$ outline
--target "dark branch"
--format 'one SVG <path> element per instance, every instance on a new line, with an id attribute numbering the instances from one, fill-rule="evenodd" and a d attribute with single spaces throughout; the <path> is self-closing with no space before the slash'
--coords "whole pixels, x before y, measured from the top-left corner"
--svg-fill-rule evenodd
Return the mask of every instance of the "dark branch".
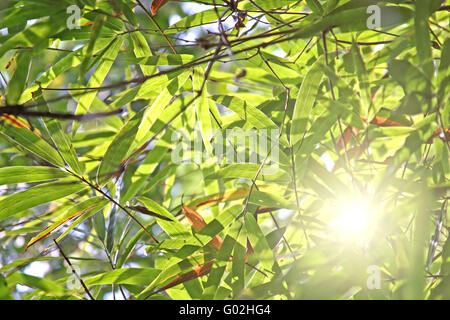
<path id="1" fill-rule="evenodd" d="M 49 112 L 44 112 L 31 110 L 27 110 L 27 108 L 19 107 L 6 106 L 4 107 L 0 107 L 0 115 L 4 115 L 4 114 L 16 116 L 31 117 L 38 117 L 58 119 L 67 120 L 72 120 L 80 122 L 83 121 L 87 121 L 114 115 L 120 115 L 123 111 L 123 107 L 112 111 L 106 112 L 95 113 L 87 114 L 81 114 L 79 115 L 67 113 Z"/>

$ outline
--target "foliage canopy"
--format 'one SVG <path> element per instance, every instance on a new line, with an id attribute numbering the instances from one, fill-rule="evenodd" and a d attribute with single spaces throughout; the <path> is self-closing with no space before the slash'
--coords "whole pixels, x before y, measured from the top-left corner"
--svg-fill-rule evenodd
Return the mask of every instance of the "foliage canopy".
<path id="1" fill-rule="evenodd" d="M 329 299 L 450 299 L 450 242 L 448 225 L 450 109 L 450 52 L 448 3 L 441 0 L 399 1 L 346 0 L 250 0 L 154 1 L 112 0 L 8 0 L 0 3 L 0 121 L 0 298 L 41 299 Z M 203 151 L 199 154 L 188 148 L 191 161 L 176 162 L 174 156 L 182 144 L 177 133 L 184 132 L 190 147 L 199 141 Z M 270 136 L 270 147 L 248 143 L 243 146 L 236 139 L 211 133 L 234 132 L 247 143 L 253 134 Z M 233 150 L 222 157 L 208 157 L 219 141 Z M 256 155 L 257 162 L 231 160 L 238 152 L 247 160 Z M 82 278 L 83 286 L 73 274 L 71 268 Z"/>

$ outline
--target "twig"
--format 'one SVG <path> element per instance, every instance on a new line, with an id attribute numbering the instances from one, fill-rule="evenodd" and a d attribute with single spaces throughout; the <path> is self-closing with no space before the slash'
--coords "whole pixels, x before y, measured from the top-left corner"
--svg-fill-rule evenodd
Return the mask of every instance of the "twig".
<path id="1" fill-rule="evenodd" d="M 53 240 L 62 255 L 67 263 L 70 267 L 73 273 L 81 284 L 84 289 L 84 290 L 91 300 L 95 300 L 93 296 L 91 294 L 81 277 L 78 275 L 70 261 L 64 253 L 62 249 L 56 240 Z"/>
<path id="2" fill-rule="evenodd" d="M 80 115 L 66 113 L 38 111 L 28 110 L 28 108 L 21 107 L 17 108 L 17 107 L 6 106 L 4 107 L 0 107 L 0 115 L 6 114 L 15 116 L 34 117 L 39 117 L 57 119 L 79 121 L 77 122 L 93 120 L 114 115 L 120 115 L 123 111 L 123 107 L 112 111 L 106 112 L 95 113 L 87 114 L 78 114 Z"/>
<path id="3" fill-rule="evenodd" d="M 177 54 L 177 52 L 170 40 L 161 28 L 155 19 L 151 14 L 145 7 L 140 0 L 135 0 L 144 11 L 157 28 L 158 30 L 168 43 L 174 54 Z"/>

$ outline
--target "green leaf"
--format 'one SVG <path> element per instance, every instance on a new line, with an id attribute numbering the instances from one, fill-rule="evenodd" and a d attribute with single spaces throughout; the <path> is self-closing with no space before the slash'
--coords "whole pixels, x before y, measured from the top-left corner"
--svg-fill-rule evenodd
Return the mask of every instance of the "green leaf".
<path id="1" fill-rule="evenodd" d="M 259 170 L 261 165 L 255 164 L 249 164 L 243 163 L 241 164 L 232 164 L 209 175 L 205 179 L 233 178 L 239 178 L 254 179 Z M 289 179 L 288 175 L 283 169 L 279 168 L 277 171 L 275 168 L 276 173 L 270 172 L 272 174 L 264 174 L 264 170 L 260 172 L 256 180 L 277 181 L 281 181 Z"/>
<path id="2" fill-rule="evenodd" d="M 0 272 L 5 272 L 5 273 L 10 271 L 14 272 L 13 268 L 17 268 L 19 267 L 23 268 L 36 261 L 43 261 L 58 260 L 61 258 L 57 257 L 38 256 L 36 257 L 28 258 L 18 259 L 0 268 Z"/>
<path id="3" fill-rule="evenodd" d="M 101 14 L 96 16 L 94 24 L 92 28 L 90 39 L 88 44 L 87 47 L 86 53 L 80 67 L 80 80 L 83 79 L 85 73 L 87 72 L 90 59 L 91 59 L 94 46 L 100 35 L 100 33 L 106 20 L 106 16 Z"/>
<path id="4" fill-rule="evenodd" d="M 121 268 L 125 263 L 130 256 L 134 248 L 137 243 L 142 237 L 146 235 L 146 232 L 141 228 L 130 240 L 125 248 L 122 252 L 118 261 L 116 265 L 117 268 Z M 153 222 L 146 226 L 144 227 L 147 229 L 153 225 Z"/>
<path id="5" fill-rule="evenodd" d="M 236 239 L 237 241 L 235 242 L 233 250 L 233 262 L 231 265 L 231 273 L 232 281 L 231 286 L 234 296 L 239 296 L 245 287 L 245 270 L 246 254 L 246 250 L 248 238 L 246 232 L 246 225 L 242 227 Z"/>
<path id="6" fill-rule="evenodd" d="M 112 109 L 115 109 L 127 104 L 135 100 L 143 99 L 149 94 L 153 92 L 162 86 L 165 88 L 168 82 L 177 77 L 184 72 L 182 71 L 178 72 L 174 72 L 167 75 L 163 74 L 159 76 L 156 76 L 148 80 L 141 84 L 139 84 L 134 87 L 127 89 L 116 95 L 112 97 L 113 102 L 108 106 Z"/>
<path id="7" fill-rule="evenodd" d="M 297 156 L 302 154 L 307 155 L 311 153 L 315 148 L 318 142 L 324 140 L 326 134 L 330 129 L 337 121 L 339 116 L 352 113 L 350 107 L 339 102 L 335 101 L 328 101 L 323 104 L 325 110 L 319 116 L 312 120 L 312 124 L 305 137 L 300 140 L 294 147 L 294 152 Z"/>
<path id="8" fill-rule="evenodd" d="M 69 221 L 76 219 L 69 227 L 56 240 L 57 243 L 62 239 L 74 228 L 82 222 L 99 211 L 105 206 L 106 206 L 109 201 L 101 197 L 93 197 L 74 206 L 68 210 L 63 214 L 57 217 L 54 222 L 38 234 L 31 239 L 27 245 L 27 248 L 46 237 L 62 225 Z"/>
<path id="9" fill-rule="evenodd" d="M 442 102 L 449 100 L 450 90 L 450 39 L 447 39 L 444 44 L 442 48 L 441 58 L 440 62 L 437 76 L 438 94 L 439 100 Z M 447 114 L 443 117 L 444 127 L 448 128 L 449 126 L 450 115 L 448 113 L 449 108 L 449 104 L 447 102 Z"/>
<path id="10" fill-rule="evenodd" d="M 42 181 L 51 180 L 70 177 L 68 173 L 57 168 L 49 167 L 25 166 L 13 166 L 11 167 L 0 168 L 0 185 L 14 184 L 18 183 L 35 182 Z"/>
<path id="11" fill-rule="evenodd" d="M 296 205 L 295 205 L 287 200 L 283 197 L 279 195 L 273 193 L 269 193 L 263 192 L 257 190 L 253 190 L 250 197 L 248 202 L 261 206 L 263 206 L 279 208 L 283 208 L 295 210 L 297 209 Z"/>
<path id="12" fill-rule="evenodd" d="M 97 87 L 101 86 L 109 71 L 114 62 L 121 47 L 123 42 L 123 37 L 118 37 L 112 40 L 108 48 L 104 53 L 101 58 L 101 60 L 90 78 L 88 82 L 87 87 Z M 97 93 L 96 89 L 87 93 L 81 97 L 77 106 L 75 113 L 78 114 L 85 114 L 89 111 L 90 107 L 94 100 Z M 77 126 L 75 122 L 73 131 L 76 132 Z"/>
<path id="13" fill-rule="evenodd" d="M 146 134 L 142 140 L 145 141 L 154 135 L 174 118 L 177 117 L 165 133 L 161 138 L 159 138 L 154 148 L 146 157 L 141 166 L 135 171 L 131 181 L 132 181 L 131 185 L 127 191 L 126 194 L 121 197 L 121 201 L 127 202 L 136 194 L 137 194 L 144 185 L 148 178 L 157 168 L 161 161 L 166 155 L 171 142 L 173 131 L 182 128 L 183 124 L 182 118 L 177 116 L 183 110 L 185 101 L 181 99 L 181 101 L 177 100 L 165 109 L 161 114 L 158 120 Z"/>
<path id="14" fill-rule="evenodd" d="M 82 48 L 76 50 L 65 55 L 55 63 L 47 70 L 40 75 L 38 79 L 27 89 L 23 93 L 21 97 L 20 103 L 24 103 L 32 98 L 32 93 L 39 89 L 39 85 L 44 88 L 46 87 L 59 76 L 71 68 L 74 68 L 80 65 L 85 54 L 87 50 L 87 46 L 83 46 Z M 94 55 L 110 43 L 110 39 L 98 39 L 95 44 L 93 50 Z"/>
<path id="15" fill-rule="evenodd" d="M 161 270 L 149 268 L 122 268 L 107 272 L 85 279 L 84 281 L 87 286 L 92 285 L 119 284 L 143 285 L 147 285 L 155 278 L 160 274 Z"/>
<path id="16" fill-rule="evenodd" d="M 133 118 L 128 121 L 116 135 L 111 143 L 108 148 L 99 167 L 97 175 L 97 180 L 99 183 L 107 179 L 118 170 L 120 169 L 120 165 L 127 155 L 130 148 L 132 144 L 136 137 L 143 116 L 145 112 L 145 109 L 140 110 Z"/>
<path id="17" fill-rule="evenodd" d="M 314 13 L 318 15 L 322 15 L 323 13 L 323 9 L 319 1 L 317 0 L 306 0 L 307 3 L 310 8 Z"/>
<path id="18" fill-rule="evenodd" d="M 311 173 L 313 173 L 334 191 L 334 193 L 342 195 L 344 198 L 351 194 L 351 190 L 335 175 L 328 171 L 328 170 L 312 157 L 308 158 L 308 167 Z"/>
<path id="19" fill-rule="evenodd" d="M 151 51 L 145 38 L 142 34 L 141 32 L 131 32 L 130 36 L 132 40 L 134 48 L 134 52 L 136 56 L 136 58 L 144 58 L 148 59 L 153 58 L 152 55 L 152 51 Z M 156 68 L 152 66 L 148 66 L 146 63 L 138 62 L 140 63 L 142 72 L 147 76 L 152 74 L 156 72 Z"/>
<path id="20" fill-rule="evenodd" d="M 30 68 L 30 64 L 32 56 L 31 54 L 25 51 L 20 53 L 19 54 L 16 60 L 17 62 L 17 66 L 15 71 L 11 79 L 8 83 L 6 97 L 8 104 L 13 105 L 17 104 L 19 102 L 21 95 L 25 88 L 28 77 L 28 73 Z"/>
<path id="21" fill-rule="evenodd" d="M 211 238 L 215 236 L 228 227 L 229 224 L 232 223 L 242 210 L 242 205 L 234 205 L 226 209 L 221 213 L 213 220 L 198 232 L 198 234 L 206 235 L 211 237 Z"/>
<path id="22" fill-rule="evenodd" d="M 179 55 L 171 54 L 158 54 L 158 55 L 138 57 L 139 58 L 124 58 L 123 61 L 132 64 L 138 64 L 142 66 L 162 66 L 166 65 L 169 66 L 182 65 L 191 62 L 195 57 L 194 55 L 186 54 L 177 54 Z"/>
<path id="23" fill-rule="evenodd" d="M 136 136 L 136 140 L 133 146 L 136 148 L 149 139 L 149 137 L 153 134 L 153 130 L 150 130 L 155 123 L 160 122 L 157 120 L 162 120 L 164 110 L 167 109 L 171 101 L 178 91 L 185 83 L 188 78 L 189 74 L 188 72 L 184 72 L 174 79 L 170 81 L 170 83 L 164 87 L 159 95 L 153 101 L 149 107 L 145 109 L 145 111 L 141 125 L 139 126 L 139 130 Z"/>
<path id="24" fill-rule="evenodd" d="M 340 7 L 333 11 L 333 13 L 317 22 L 311 24 L 307 26 L 293 35 L 294 38 L 309 38 L 318 33 L 327 30 L 332 27 L 340 27 L 343 32 L 366 31 L 367 29 L 367 20 L 369 16 L 366 5 L 362 8 L 359 8 L 344 10 Z M 397 6 L 380 6 L 381 26 L 382 28 L 393 27 L 405 23 L 413 16 L 413 12 L 409 8 Z"/>
<path id="25" fill-rule="evenodd" d="M 0 221 L 5 219 L 27 209 L 62 198 L 69 195 L 80 191 L 86 188 L 86 186 L 79 183 L 74 179 L 66 179 L 58 181 L 42 184 L 28 189 L 28 190 L 16 193 L 0 200 Z"/>
<path id="26" fill-rule="evenodd" d="M 246 227 L 248 237 L 254 249 L 254 253 L 255 257 L 262 265 L 265 269 L 270 270 L 276 271 L 278 267 L 277 263 L 274 258 L 273 254 L 267 241 L 265 237 L 255 219 L 252 214 L 245 214 L 245 229 Z"/>
<path id="27" fill-rule="evenodd" d="M 39 289 L 51 295 L 56 296 L 61 296 L 66 294 L 66 290 L 58 284 L 50 280 L 29 275 L 22 273 L 16 272 L 6 278 L 6 280 L 9 286 L 16 284 L 21 284 L 33 288 Z"/>
<path id="28" fill-rule="evenodd" d="M 1 130 L 0 135 L 6 137 L 10 142 L 18 144 L 25 149 L 34 154 L 54 165 L 60 167 L 66 167 L 63 160 L 57 151 L 40 137 L 31 131 L 27 128 L 20 128 L 13 125 L 6 124 Z"/>
<path id="29" fill-rule="evenodd" d="M 75 150 L 68 136 L 64 132 L 60 123 L 57 119 L 47 118 L 49 119 L 44 119 L 45 126 L 48 131 L 49 135 L 60 152 L 63 158 L 74 172 L 82 176 L 84 170 L 82 165 L 79 161 Z M 34 99 L 39 105 L 39 110 L 45 112 L 50 112 L 47 104 L 43 97 L 41 88 L 38 91 L 33 93 Z"/>
<path id="30" fill-rule="evenodd" d="M 371 104 L 369 82 L 368 76 L 365 64 L 362 56 L 359 47 L 355 41 L 353 41 L 352 46 L 352 53 L 354 69 L 355 69 L 358 81 L 359 92 L 360 92 L 362 99 L 362 115 L 367 118 L 371 119 L 375 114 L 374 110 L 371 110 Z"/>
<path id="31" fill-rule="evenodd" d="M 310 117 L 312 109 L 316 99 L 317 94 L 321 81 L 323 75 L 319 68 L 319 64 L 323 63 L 324 59 L 320 57 L 311 67 L 303 80 L 295 103 L 290 134 L 290 141 L 291 145 L 295 145 L 302 137 L 308 127 L 308 120 Z"/>
<path id="32" fill-rule="evenodd" d="M 16 47 L 24 46 L 35 47 L 35 50 L 37 50 L 41 47 L 43 43 L 47 43 L 48 39 L 53 35 L 62 30 L 66 27 L 65 22 L 66 18 L 66 14 L 65 10 L 58 13 L 47 19 L 38 22 L 25 29 L 25 30 L 13 36 L 4 42 L 0 47 L 0 58 L 8 51 Z"/>
<path id="33" fill-rule="evenodd" d="M 226 269 L 230 262 L 229 258 L 232 254 L 236 241 L 232 236 L 228 235 L 225 238 L 221 248 L 218 253 L 215 263 L 210 273 L 207 281 L 204 286 L 204 290 L 203 294 L 202 299 L 214 299 L 222 281 Z M 238 229 L 239 232 L 242 229 Z"/>
<path id="34" fill-rule="evenodd" d="M 7 8 L 2 12 L 3 16 L 2 26 L 10 28 L 10 27 L 20 25 L 23 21 L 27 22 L 28 20 L 37 19 L 43 17 L 52 16 L 62 9 L 52 3 L 47 3 L 43 1 L 39 3 L 31 3 L 26 1 L 23 6 L 17 7 Z M 23 31 L 23 28 L 16 32 Z"/>
<path id="35" fill-rule="evenodd" d="M 254 106 L 248 101 L 239 98 L 234 96 L 213 96 L 213 98 L 216 102 L 225 106 L 239 115 L 242 119 L 247 121 L 253 126 L 259 129 L 270 128 L 278 128 L 278 126 L 266 115 L 261 111 Z"/>
<path id="36" fill-rule="evenodd" d="M 166 233 L 171 237 L 190 237 L 190 233 L 187 228 L 186 228 L 168 211 L 163 207 L 150 198 L 143 197 L 139 197 L 138 200 L 140 202 L 145 206 L 146 206 L 148 210 L 153 211 L 173 221 L 168 221 L 157 219 L 157 222 Z"/>
<path id="37" fill-rule="evenodd" d="M 294 4 L 298 2 L 294 0 L 265 0 L 264 2 L 260 1 L 262 3 L 256 2 L 261 8 L 268 10 L 272 10 L 275 8 L 280 8 L 288 6 L 292 6 Z M 244 9 L 247 10 L 255 10 L 255 6 L 250 2 L 246 1 L 244 3 L 243 1 Z"/>
<path id="38" fill-rule="evenodd" d="M 417 52 L 417 56 L 420 64 L 425 72 L 429 78 L 432 76 L 433 71 L 432 56 L 431 43 L 428 18 L 431 12 L 429 10 L 431 6 L 432 0 L 424 0 L 417 3 L 415 7 L 415 32 Z"/>
<path id="39" fill-rule="evenodd" d="M 206 81 L 204 68 L 198 67 L 194 69 L 192 89 L 195 97 L 198 93 L 200 96 L 194 102 L 197 119 L 200 125 L 200 130 L 203 141 L 207 152 L 212 153 L 212 147 L 210 142 L 212 135 L 213 124 L 213 120 L 211 116 Z"/>
<path id="40" fill-rule="evenodd" d="M 218 7 L 217 10 L 211 9 L 203 11 L 184 17 L 183 19 L 172 25 L 167 29 L 166 28 L 165 33 L 173 33 L 183 31 L 187 29 L 185 28 L 190 28 L 214 22 L 218 19 L 218 13 L 220 15 L 224 10 L 224 8 Z"/>
<path id="41" fill-rule="evenodd" d="M 0 300 L 12 300 L 12 297 L 7 286 L 7 284 L 3 275 L 0 275 Z"/>

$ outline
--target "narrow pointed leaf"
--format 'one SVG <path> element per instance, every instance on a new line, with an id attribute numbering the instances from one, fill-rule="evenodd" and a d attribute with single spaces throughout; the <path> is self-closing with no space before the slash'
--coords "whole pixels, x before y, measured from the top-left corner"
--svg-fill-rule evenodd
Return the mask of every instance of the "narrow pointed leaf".
<path id="1" fill-rule="evenodd" d="M 10 167 L 0 168 L 0 185 L 14 184 L 19 183 L 35 182 L 42 181 L 51 180 L 70 177 L 70 175 L 64 171 L 53 167 L 14 166 Z"/>
<path id="2" fill-rule="evenodd" d="M 0 200 L 0 221 L 5 219 L 27 209 L 62 198 L 69 195 L 80 191 L 86 188 L 86 186 L 79 183 L 78 180 L 72 179 L 66 179 L 62 181 L 52 182 L 39 185 L 28 189 L 28 190 L 16 193 Z"/>

